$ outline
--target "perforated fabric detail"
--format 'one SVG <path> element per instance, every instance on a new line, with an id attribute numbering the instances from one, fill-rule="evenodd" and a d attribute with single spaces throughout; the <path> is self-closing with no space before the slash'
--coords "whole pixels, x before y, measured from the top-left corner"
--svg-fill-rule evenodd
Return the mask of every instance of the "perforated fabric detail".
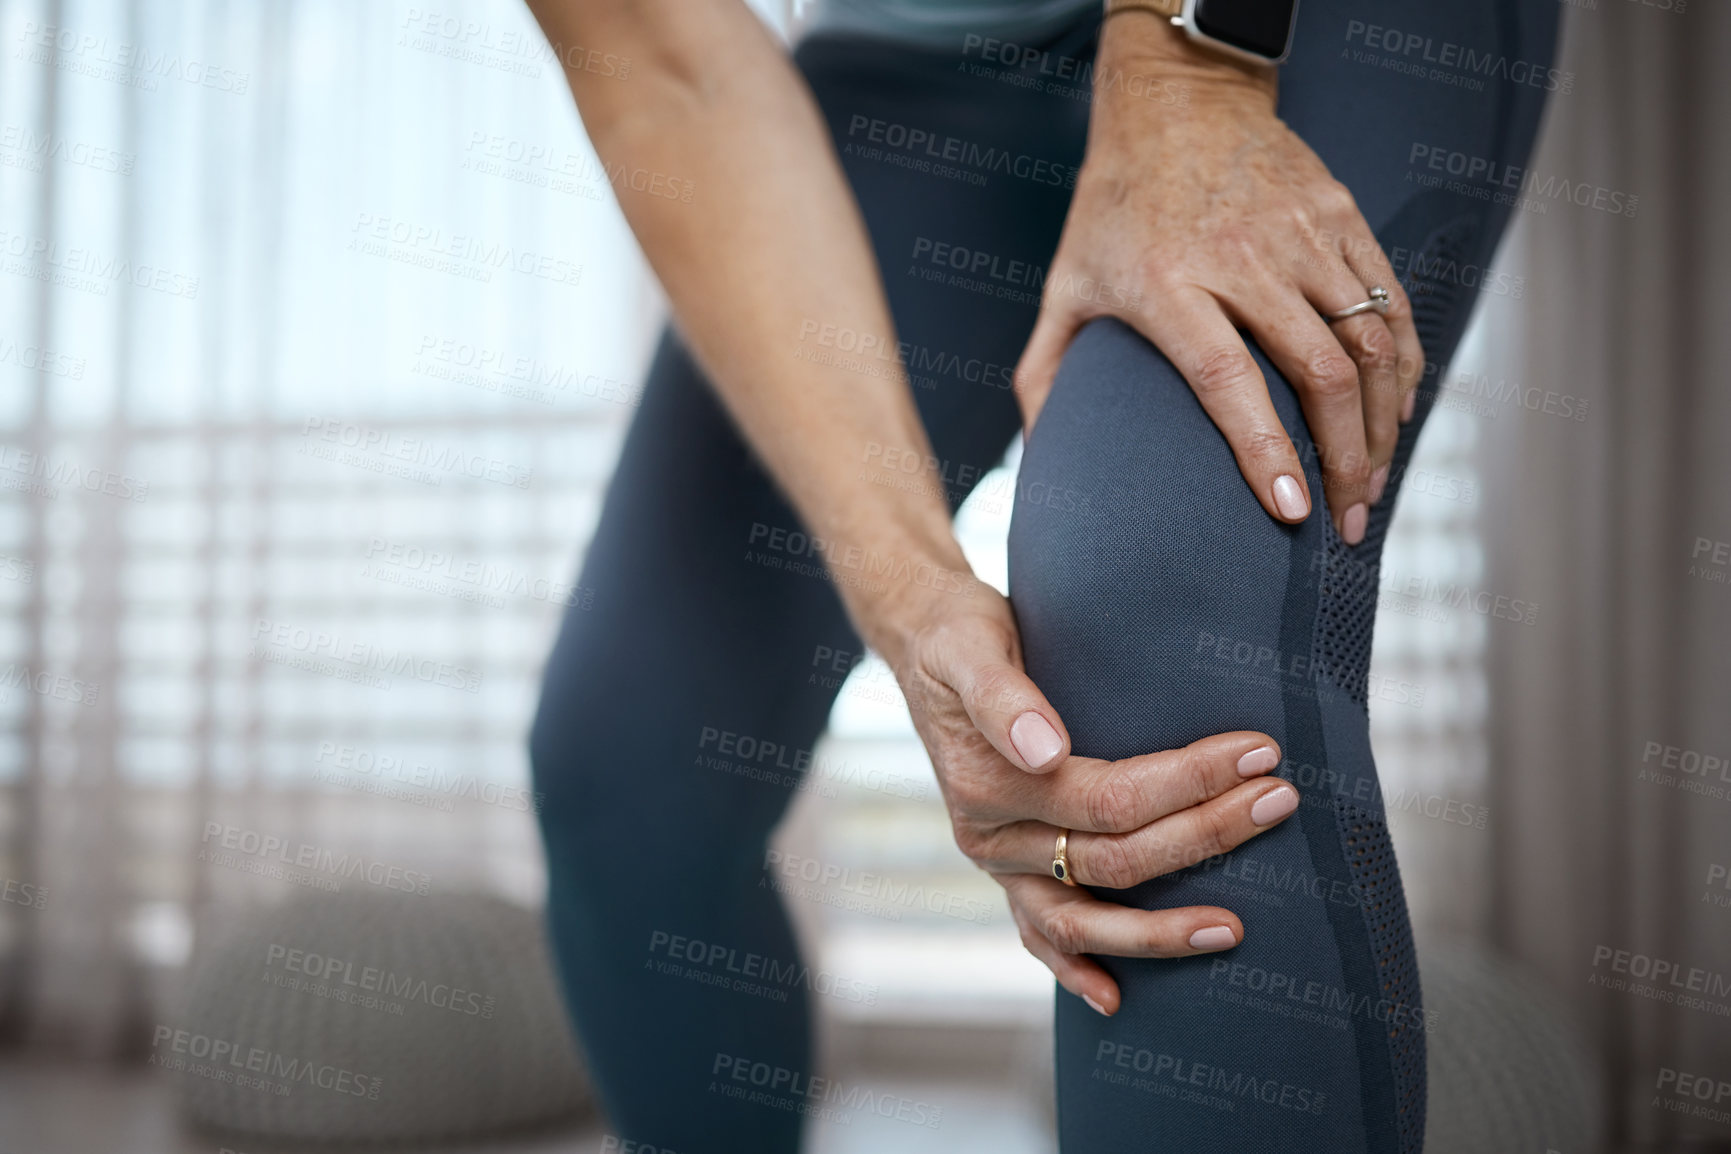
<path id="1" fill-rule="evenodd" d="M 1379 978 L 1376 1015 L 1386 1023 L 1390 1060 L 1396 1086 L 1397 1120 L 1401 1154 L 1421 1154 L 1424 1134 L 1426 1074 L 1421 991 L 1404 894 L 1385 819 L 1376 813 L 1336 799 L 1336 819 L 1345 860 L 1359 890 L 1361 913 L 1364 917 Z"/>

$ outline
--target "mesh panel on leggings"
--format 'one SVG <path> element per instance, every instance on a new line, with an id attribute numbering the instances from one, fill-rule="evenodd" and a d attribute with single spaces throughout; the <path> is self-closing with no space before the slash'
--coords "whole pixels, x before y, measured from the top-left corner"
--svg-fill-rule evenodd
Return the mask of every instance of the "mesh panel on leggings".
<path id="1" fill-rule="evenodd" d="M 1419 1154 L 1424 1136 L 1425 1046 L 1419 1022 L 1423 1022 L 1421 994 L 1406 904 L 1386 821 L 1382 815 L 1336 800 L 1336 818 L 1345 858 L 1361 895 L 1361 912 L 1365 920 L 1379 977 L 1379 999 L 1389 1007 L 1387 1035 L 1396 1089 L 1401 1154 Z"/>
<path id="2" fill-rule="evenodd" d="M 1324 566 L 1319 590 L 1315 643 L 1319 669 L 1325 671 L 1330 681 L 1348 694 L 1355 703 L 1366 705 L 1368 673 L 1376 599 L 1378 565 L 1373 561 L 1360 561 L 1334 530 L 1331 522 L 1325 522 Z M 1374 558 L 1375 552 L 1366 551 L 1363 555 Z"/>

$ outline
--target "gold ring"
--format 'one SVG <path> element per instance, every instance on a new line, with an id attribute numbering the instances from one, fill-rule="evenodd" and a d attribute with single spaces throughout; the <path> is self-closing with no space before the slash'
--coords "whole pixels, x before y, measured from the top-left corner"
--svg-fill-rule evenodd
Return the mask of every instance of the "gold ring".
<path id="1" fill-rule="evenodd" d="M 1072 887 L 1078 884 L 1072 875 L 1067 858 L 1069 830 L 1060 828 L 1056 841 L 1051 869 L 1053 877 Z"/>

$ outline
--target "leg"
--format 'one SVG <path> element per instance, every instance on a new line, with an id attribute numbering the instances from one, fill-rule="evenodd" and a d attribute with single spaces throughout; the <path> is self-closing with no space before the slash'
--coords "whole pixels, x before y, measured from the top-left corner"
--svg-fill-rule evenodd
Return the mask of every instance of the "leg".
<path id="1" fill-rule="evenodd" d="M 836 692 L 812 661 L 818 646 L 845 652 L 860 647 L 829 584 L 786 563 L 818 569 L 823 558 L 772 544 L 763 530 L 798 531 L 796 517 L 742 443 L 688 355 L 670 336 L 660 349 L 587 558 L 581 583 L 593 592 L 593 608 L 572 610 L 550 659 L 531 746 L 549 868 L 549 921 L 564 989 L 612 1128 L 625 1138 L 687 1152 L 775 1154 L 797 1148 L 800 1114 L 719 1094 L 717 1060 L 740 1058 L 810 1076 L 807 991 L 790 923 L 762 871 L 764 842 L 786 808 Z M 1007 142 L 1079 162 L 1079 120 L 1042 106 L 983 130 L 975 103 L 1005 101 L 990 85 L 957 78 L 954 59 L 866 43 L 828 41 L 806 44 L 798 56 L 830 123 L 874 240 L 922 414 L 954 503 L 997 461 L 1018 423 L 1008 376 L 1036 314 L 1033 300 L 1017 304 L 908 271 L 920 240 L 1039 261 L 1055 247 L 1068 192 L 993 173 L 985 185 L 936 177 L 884 159 L 883 150 L 848 150 L 867 137 L 858 124 L 911 124 L 1005 147 Z M 786 998 L 736 990 L 730 982 L 755 954 L 791 980 L 755 979 Z"/>
<path id="2" fill-rule="evenodd" d="M 1293 529 L 1274 522 L 1255 504 L 1224 442 L 1170 362 L 1127 327 L 1099 320 L 1071 348 L 1023 461 L 1022 493 L 1042 484 L 1087 495 L 1076 512 L 1020 500 L 1010 538 L 1012 587 L 1030 672 L 1066 720 L 1077 752 L 1111 759 L 1237 727 L 1262 729 L 1278 738 L 1303 801 L 1299 815 L 1238 851 L 1112 897 L 1145 908 L 1221 903 L 1241 914 L 1247 939 L 1228 954 L 1177 960 L 1101 959 L 1124 989 L 1124 1008 L 1110 1021 L 1060 993 L 1058 1015 L 1060 1129 L 1065 1149 L 1179 1152 L 1305 1151 L 1410 1153 L 1421 1149 L 1424 1125 L 1424 1016 L 1401 887 L 1389 844 L 1368 737 L 1366 679 L 1378 557 L 1394 501 L 1384 498 L 1360 547 L 1346 547 L 1323 515 Z M 1370 15 L 1345 1 L 1305 0 L 1296 55 L 1282 78 L 1282 113 L 1354 192 L 1412 294 L 1428 356 L 1438 366 L 1453 352 L 1507 214 L 1501 207 L 1403 180 L 1414 142 L 1434 143 L 1507 164 L 1523 165 L 1537 115 L 1538 90 L 1464 93 L 1340 56 L 1352 18 L 1424 32 L 1517 59 L 1548 61 L 1549 38 L 1531 6 L 1460 5 L 1446 19 L 1408 3 Z M 1257 352 L 1283 423 L 1306 459 L 1312 493 L 1323 493 L 1312 447 L 1294 392 Z M 1400 478 L 1441 373 L 1428 377 L 1416 420 L 1403 430 L 1392 475 Z"/>

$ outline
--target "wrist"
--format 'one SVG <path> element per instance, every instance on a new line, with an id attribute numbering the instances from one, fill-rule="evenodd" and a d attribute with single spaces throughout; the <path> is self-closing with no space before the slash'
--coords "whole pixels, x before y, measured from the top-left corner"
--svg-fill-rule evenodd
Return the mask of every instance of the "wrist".
<path id="1" fill-rule="evenodd" d="M 1170 20 L 1143 8 L 1117 13 L 1102 24 L 1096 72 L 1095 106 L 1098 110 L 1124 104 L 1131 86 L 1110 83 L 1111 78 L 1124 75 L 1141 76 L 1183 86 L 1185 92 L 1196 92 L 1204 99 L 1220 96 L 1254 97 L 1273 109 L 1277 88 L 1278 69 L 1274 65 L 1253 63 L 1215 51 L 1194 40 Z"/>
<path id="2" fill-rule="evenodd" d="M 973 604 L 976 598 L 991 590 L 975 576 L 955 538 L 947 533 L 945 542 L 909 543 L 846 551 L 829 564 L 852 620 L 864 643 L 899 672 L 914 639 L 934 623 Z"/>

